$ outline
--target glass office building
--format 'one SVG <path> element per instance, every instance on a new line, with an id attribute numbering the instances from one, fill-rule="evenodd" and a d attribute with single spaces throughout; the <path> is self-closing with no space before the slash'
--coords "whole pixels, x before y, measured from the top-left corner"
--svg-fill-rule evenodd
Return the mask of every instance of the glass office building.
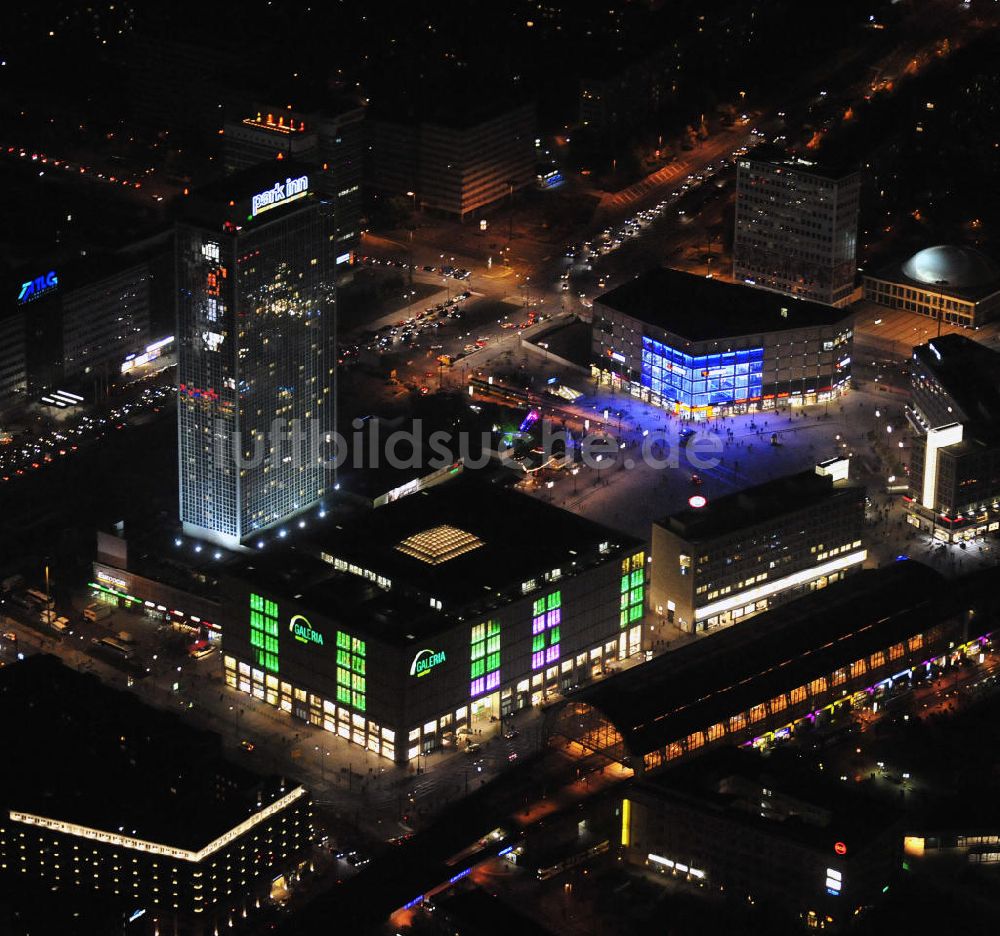
<path id="1" fill-rule="evenodd" d="M 760 400 L 762 395 L 763 348 L 759 348 L 707 355 L 693 356 L 647 336 L 642 337 L 642 360 L 641 385 L 650 389 L 654 395 L 663 401 L 680 404 L 689 408 L 720 407 Z"/>
<path id="2" fill-rule="evenodd" d="M 333 220 L 330 207 L 310 193 L 308 174 L 284 171 L 277 181 L 274 168 L 267 166 L 226 180 L 192 197 L 187 220 L 179 226 L 177 239 L 179 396 L 178 412 L 180 512 L 185 531 L 232 546 L 316 503 L 332 483 L 332 476 L 323 466 L 323 442 L 334 427 L 332 376 L 335 360 L 331 344 L 335 311 Z"/>
<path id="3" fill-rule="evenodd" d="M 853 314 L 830 306 L 663 268 L 653 268 L 594 300 L 592 334 L 592 375 L 597 383 L 610 386 L 679 415 L 702 419 L 722 414 L 760 411 L 786 405 L 808 405 L 830 401 L 850 386 L 853 333 Z"/>

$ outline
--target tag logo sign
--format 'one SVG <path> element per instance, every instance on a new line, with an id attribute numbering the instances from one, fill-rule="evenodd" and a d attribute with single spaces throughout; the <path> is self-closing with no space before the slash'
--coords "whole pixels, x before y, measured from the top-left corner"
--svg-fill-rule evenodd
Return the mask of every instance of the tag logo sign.
<path id="1" fill-rule="evenodd" d="M 322 646 L 324 645 L 323 635 L 313 630 L 310 623 L 306 617 L 297 613 L 291 618 L 289 629 L 296 640 L 303 643 L 313 643 Z"/>
<path id="2" fill-rule="evenodd" d="M 22 283 L 17 302 L 23 304 L 32 301 L 47 292 L 55 288 L 58 284 L 58 278 L 55 271 L 50 271 L 46 274 Z"/>
<path id="3" fill-rule="evenodd" d="M 412 662 L 410 667 L 409 674 L 419 678 L 428 675 L 431 670 L 446 661 L 446 655 L 445 651 L 436 651 L 429 649 L 422 649 L 417 653 Z"/>
<path id="4" fill-rule="evenodd" d="M 283 182 L 276 182 L 272 188 L 259 193 L 252 196 L 252 216 L 254 217 L 272 208 L 298 199 L 308 194 L 308 177 L 304 175 L 295 179 L 288 178 Z"/>

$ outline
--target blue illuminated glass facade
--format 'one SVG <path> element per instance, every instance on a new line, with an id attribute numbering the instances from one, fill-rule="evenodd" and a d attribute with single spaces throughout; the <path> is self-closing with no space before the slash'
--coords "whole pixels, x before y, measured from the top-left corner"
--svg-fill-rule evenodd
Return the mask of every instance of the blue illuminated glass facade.
<path id="1" fill-rule="evenodd" d="M 763 347 L 694 357 L 644 335 L 642 342 L 641 384 L 665 400 L 693 409 L 724 406 L 745 401 L 759 400 L 762 396 Z"/>

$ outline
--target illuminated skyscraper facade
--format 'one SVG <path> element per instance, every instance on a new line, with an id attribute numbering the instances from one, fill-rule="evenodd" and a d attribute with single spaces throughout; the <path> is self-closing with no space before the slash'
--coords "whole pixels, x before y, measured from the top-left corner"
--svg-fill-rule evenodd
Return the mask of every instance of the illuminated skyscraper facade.
<path id="1" fill-rule="evenodd" d="M 333 475 L 324 467 L 322 444 L 334 427 L 333 387 L 335 299 L 333 210 L 311 192 L 308 172 L 285 166 L 280 178 L 270 165 L 232 177 L 192 197 L 187 219 L 179 225 L 177 241 L 179 374 L 178 425 L 180 515 L 186 532 L 233 546 L 315 504 L 332 484 Z"/>

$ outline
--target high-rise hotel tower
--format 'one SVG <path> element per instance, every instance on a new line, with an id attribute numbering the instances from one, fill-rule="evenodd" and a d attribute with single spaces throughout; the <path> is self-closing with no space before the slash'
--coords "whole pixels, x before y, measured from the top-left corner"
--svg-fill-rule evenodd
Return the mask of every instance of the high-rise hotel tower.
<path id="1" fill-rule="evenodd" d="M 177 261 L 179 369 L 178 428 L 180 515 L 186 533 L 234 547 L 316 504 L 333 485 L 333 475 L 324 462 L 323 442 L 334 428 L 335 248 L 333 207 L 312 192 L 308 168 L 283 162 L 250 169 L 189 195 L 177 233 Z"/>

